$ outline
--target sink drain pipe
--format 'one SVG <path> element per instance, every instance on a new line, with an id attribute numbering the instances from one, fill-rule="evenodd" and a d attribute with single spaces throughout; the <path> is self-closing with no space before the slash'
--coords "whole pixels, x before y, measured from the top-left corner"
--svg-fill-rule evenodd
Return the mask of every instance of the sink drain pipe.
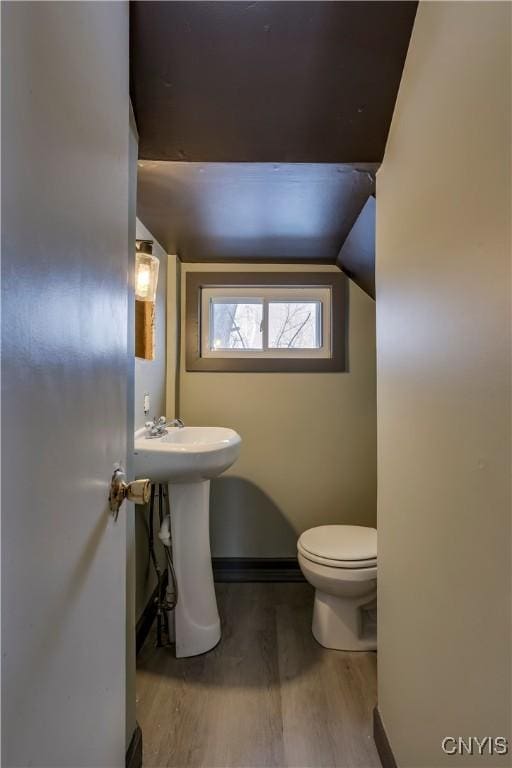
<path id="1" fill-rule="evenodd" d="M 157 646 L 163 646 L 162 636 L 165 631 L 168 636 L 168 641 L 171 642 L 171 623 L 169 613 L 176 607 L 178 596 L 177 581 L 172 558 L 172 544 L 170 524 L 170 506 L 167 488 L 161 484 L 152 484 L 149 509 L 149 524 L 148 539 L 150 556 L 157 579 Z M 169 579 L 164 600 L 163 575 L 156 556 L 154 544 L 154 519 L 155 497 L 158 491 L 158 510 L 160 527 L 158 535 L 163 544 L 167 563 Z M 163 502 L 165 496 L 167 514 L 164 516 Z"/>
<path id="2" fill-rule="evenodd" d="M 171 524 L 170 504 L 168 488 L 161 485 L 159 490 L 160 492 L 160 509 L 163 510 L 162 497 L 162 493 L 165 500 L 166 512 L 165 517 L 162 512 L 160 520 L 161 524 L 159 533 L 159 537 L 164 547 L 169 571 L 169 579 L 167 589 L 166 610 L 171 611 L 176 607 L 178 600 L 178 585 L 172 557 L 172 547 Z"/>

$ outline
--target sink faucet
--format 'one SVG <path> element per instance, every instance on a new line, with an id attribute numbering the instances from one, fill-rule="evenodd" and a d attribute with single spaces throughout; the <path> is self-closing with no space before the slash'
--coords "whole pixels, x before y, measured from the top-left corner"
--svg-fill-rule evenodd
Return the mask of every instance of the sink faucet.
<path id="1" fill-rule="evenodd" d="M 154 417 L 152 421 L 145 422 L 146 435 L 146 439 L 151 439 L 163 436 L 168 433 L 167 427 L 173 427 L 184 428 L 184 422 L 179 418 L 168 421 L 165 416 L 158 417 Z"/>
<path id="2" fill-rule="evenodd" d="M 173 427 L 183 428 L 185 425 L 183 421 L 179 418 L 176 418 L 166 423 L 166 426 Z"/>

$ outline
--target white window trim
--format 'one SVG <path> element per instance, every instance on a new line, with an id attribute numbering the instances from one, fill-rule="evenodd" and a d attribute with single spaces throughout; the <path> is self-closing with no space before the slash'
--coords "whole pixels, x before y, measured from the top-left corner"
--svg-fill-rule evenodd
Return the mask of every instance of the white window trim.
<path id="1" fill-rule="evenodd" d="M 327 359 L 332 358 L 332 291 L 329 286 L 249 286 L 204 287 L 201 292 L 200 323 L 201 357 L 226 359 L 230 358 L 257 359 Z M 263 303 L 264 350 L 213 350 L 209 348 L 211 313 L 211 300 L 217 298 L 231 298 L 239 300 L 260 299 Z M 320 302 L 322 307 L 321 347 L 313 349 L 293 349 L 283 348 L 267 349 L 268 317 L 268 304 L 280 301 L 311 301 Z"/>

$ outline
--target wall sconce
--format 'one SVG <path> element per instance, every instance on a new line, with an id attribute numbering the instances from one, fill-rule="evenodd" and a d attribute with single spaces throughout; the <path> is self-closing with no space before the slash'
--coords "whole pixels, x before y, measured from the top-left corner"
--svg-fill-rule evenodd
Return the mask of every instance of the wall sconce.
<path id="1" fill-rule="evenodd" d="M 135 297 L 137 301 L 151 302 L 155 302 L 158 279 L 159 265 L 159 260 L 152 253 L 153 241 L 149 240 L 136 240 L 135 292 Z"/>
<path id="2" fill-rule="evenodd" d="M 159 267 L 159 260 L 152 254 L 153 240 L 136 240 L 135 291 L 135 356 L 147 360 L 155 360 L 155 306 Z"/>

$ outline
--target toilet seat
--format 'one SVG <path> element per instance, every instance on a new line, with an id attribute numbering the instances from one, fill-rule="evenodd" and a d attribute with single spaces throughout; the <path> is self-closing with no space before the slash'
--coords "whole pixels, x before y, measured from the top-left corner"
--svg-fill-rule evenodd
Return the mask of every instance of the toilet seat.
<path id="1" fill-rule="evenodd" d="M 306 531 L 300 536 L 297 545 L 298 550 L 303 557 L 312 562 L 329 567 L 343 569 L 374 568 L 377 563 L 377 529 L 360 526 L 338 525 L 327 525 L 313 528 Z"/>

